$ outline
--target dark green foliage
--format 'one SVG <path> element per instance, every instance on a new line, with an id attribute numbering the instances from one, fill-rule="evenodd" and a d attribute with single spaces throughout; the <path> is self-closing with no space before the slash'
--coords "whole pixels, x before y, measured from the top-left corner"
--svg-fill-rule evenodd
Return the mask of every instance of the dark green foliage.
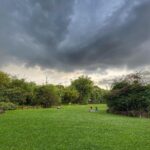
<path id="1" fill-rule="evenodd" d="M 7 110 L 14 110 L 18 107 L 16 105 L 10 102 L 0 102 L 0 110 L 6 111 Z"/>
<path id="2" fill-rule="evenodd" d="M 82 76 L 77 79 L 73 81 L 72 82 L 71 86 L 75 88 L 78 92 L 79 93 L 79 97 L 77 101 L 77 103 L 83 104 L 87 104 L 90 98 L 92 92 L 93 84 L 93 80 L 92 82 L 90 78 L 85 76 Z"/>
<path id="3" fill-rule="evenodd" d="M 120 81 L 114 83 L 112 89 L 108 95 L 106 96 L 107 100 L 108 108 L 109 106 L 109 111 L 116 113 L 118 113 L 135 116 L 140 116 L 145 115 L 147 116 L 150 106 L 150 88 L 148 88 L 148 86 L 143 84 L 140 79 L 141 78 L 136 78 L 135 79 L 136 75 L 132 76 L 128 76 L 124 79 Z"/>
<path id="4" fill-rule="evenodd" d="M 15 99 L 13 99 L 10 101 L 16 102 L 22 105 L 30 105 L 32 104 L 32 100 L 34 96 L 34 91 L 36 87 L 36 84 L 32 82 L 27 82 L 23 79 L 18 79 L 14 78 L 11 83 L 11 88 L 13 89 L 11 94 L 15 96 L 11 96 Z M 22 94 L 22 98 L 21 96 Z"/>
<path id="5" fill-rule="evenodd" d="M 9 100 L 10 101 L 14 103 L 16 103 L 20 105 L 26 104 L 27 94 L 27 93 L 24 89 L 17 87 L 11 89 L 7 89 L 5 96 L 6 94 Z"/>
<path id="6" fill-rule="evenodd" d="M 58 93 L 58 90 L 55 86 L 51 85 L 46 85 L 38 87 L 35 91 L 35 99 L 39 105 L 41 105 L 46 108 L 51 107 L 54 105 L 58 105 L 62 102 L 60 102 L 60 97 Z"/>
<path id="7" fill-rule="evenodd" d="M 22 79 L 12 78 L 11 81 L 10 81 L 8 86 L 6 87 L 1 88 L 0 93 L 0 101 L 9 102 L 9 101 L 15 103 L 22 105 L 29 105 L 31 104 L 34 93 L 34 90 L 36 86 L 35 84 L 31 82 L 31 83 L 26 82 L 24 79 Z"/>

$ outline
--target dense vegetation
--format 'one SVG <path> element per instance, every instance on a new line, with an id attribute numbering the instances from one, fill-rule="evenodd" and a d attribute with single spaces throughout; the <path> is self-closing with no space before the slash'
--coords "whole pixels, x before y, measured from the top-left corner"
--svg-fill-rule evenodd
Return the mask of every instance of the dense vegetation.
<path id="1" fill-rule="evenodd" d="M 144 116 L 148 117 L 150 113 L 150 85 L 147 84 L 143 82 L 145 80 L 143 80 L 141 75 L 137 73 L 138 74 L 133 74 L 129 75 L 122 79 L 118 81 L 114 82 L 114 85 L 113 83 L 112 88 L 108 95 L 106 96 L 107 102 L 109 109 L 108 111 L 111 112 L 116 113 L 133 116 Z"/>
<path id="2" fill-rule="evenodd" d="M 7 74 L 3 72 L 0 72 L 0 102 L 6 102 L 4 103 L 10 102 L 19 105 L 26 105 L 30 106 L 39 105 L 45 107 L 50 107 L 56 105 L 73 103 L 80 104 L 87 104 L 89 101 L 93 103 L 99 103 L 104 102 L 103 98 L 102 98 L 105 92 L 105 90 L 103 90 L 97 86 L 94 86 L 94 84 L 89 77 L 83 76 L 82 76 L 75 80 L 70 85 L 66 87 L 62 85 L 51 85 L 53 84 L 37 85 L 32 82 L 28 82 L 23 79 L 19 79 L 15 77 L 12 77 Z"/>
<path id="3" fill-rule="evenodd" d="M 94 85 L 92 81 L 91 82 L 90 78 L 86 77 L 82 77 L 84 76 L 80 77 L 72 82 L 72 86 L 78 91 L 79 95 L 77 103 L 86 104 L 87 104 L 90 98 L 92 92 L 93 86 Z"/>
<path id="4" fill-rule="evenodd" d="M 63 106 L 63 108 L 59 110 L 55 108 L 47 109 L 36 109 L 20 110 L 10 111 L 0 116 L 0 150 L 150 150 L 150 119 L 143 119 L 120 116 L 106 113 L 106 105 L 101 104 L 99 105 L 92 105 L 93 107 L 97 106 L 100 112 L 96 113 L 89 113 L 88 110 L 91 105 L 73 105 Z"/>
<path id="5" fill-rule="evenodd" d="M 37 85 L 32 82 L 28 82 L 23 79 L 19 79 L 15 77 L 12 77 L 7 74 L 3 72 L 0 72 L 0 112 L 4 112 L 1 110 L 8 110 L 12 108 L 16 108 L 16 105 L 27 106 L 41 106 L 45 108 L 56 106 L 63 104 L 89 104 L 87 103 L 94 104 L 103 103 L 107 102 L 108 108 L 108 112 L 132 116 L 139 116 L 150 117 L 150 85 L 145 83 L 142 76 L 138 73 L 129 75 L 121 79 L 116 80 L 112 85 L 111 89 L 109 92 L 98 87 L 93 82 L 89 77 L 85 76 L 81 76 L 77 79 L 71 82 L 70 86 L 56 85 L 49 84 L 41 85 Z"/>

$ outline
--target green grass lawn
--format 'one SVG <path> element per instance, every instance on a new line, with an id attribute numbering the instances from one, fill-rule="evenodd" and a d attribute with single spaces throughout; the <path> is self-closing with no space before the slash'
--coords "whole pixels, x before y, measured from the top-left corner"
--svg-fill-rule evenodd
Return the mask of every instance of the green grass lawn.
<path id="1" fill-rule="evenodd" d="M 134 118 L 122 116 L 107 114 L 105 105 L 97 105 L 101 111 L 97 113 L 92 113 L 88 112 L 89 106 L 64 106 L 63 109 L 57 110 L 56 108 L 48 109 L 37 109 L 23 110 L 9 111 L 2 115 L 0 115 L 0 150 L 150 150 L 150 120 L 146 119 Z"/>

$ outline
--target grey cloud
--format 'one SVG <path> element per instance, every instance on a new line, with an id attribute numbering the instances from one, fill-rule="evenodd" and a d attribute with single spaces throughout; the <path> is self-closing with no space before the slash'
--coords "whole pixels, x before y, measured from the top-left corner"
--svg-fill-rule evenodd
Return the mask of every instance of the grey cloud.
<path id="1" fill-rule="evenodd" d="M 0 0 L 0 63 L 5 64 L 14 60 L 11 57 L 26 63 L 27 65 L 31 66 L 38 65 L 44 68 L 52 68 L 64 70 L 73 70 L 78 69 L 93 70 L 98 68 L 105 69 L 111 67 L 119 67 L 126 66 L 129 68 L 136 68 L 140 66 L 149 65 L 150 61 L 149 57 L 150 55 L 149 45 L 150 37 L 150 0 L 112 0 L 108 1 L 102 0 L 60 0 L 62 1 L 56 0 L 26 0 L 22 1 L 18 0 Z"/>
<path id="2" fill-rule="evenodd" d="M 145 41 L 149 39 L 150 34 L 150 22 L 149 20 L 150 2 L 146 2 L 132 9 L 124 24 L 122 25 L 117 25 L 120 23 L 118 19 L 118 16 L 120 19 L 121 11 L 121 7 L 116 14 L 116 15 L 111 17 L 111 23 L 104 27 L 104 33 L 105 31 L 104 35 L 102 30 L 103 36 L 99 35 L 102 33 L 99 30 L 98 35 L 97 34 L 94 38 L 87 42 L 87 45 L 84 45 L 81 49 L 80 47 L 80 51 L 69 52 L 67 53 L 69 62 L 71 62 L 74 64 L 79 64 L 84 66 L 96 64 L 99 65 L 106 65 L 110 66 L 112 65 L 116 66 L 125 65 L 131 66 L 133 65 L 129 63 L 132 62 L 132 57 L 138 53 L 142 51 L 144 52 L 143 49 L 139 49 L 140 45 Z M 136 67 L 141 64 L 139 63 L 138 62 L 140 56 L 138 58 L 133 61 L 137 66 L 133 66 Z M 150 52 L 148 51 L 145 53 L 149 56 Z M 146 60 L 143 59 L 143 64 Z M 132 2 L 130 2 L 131 6 Z M 131 61 L 127 61 L 131 59 Z"/>

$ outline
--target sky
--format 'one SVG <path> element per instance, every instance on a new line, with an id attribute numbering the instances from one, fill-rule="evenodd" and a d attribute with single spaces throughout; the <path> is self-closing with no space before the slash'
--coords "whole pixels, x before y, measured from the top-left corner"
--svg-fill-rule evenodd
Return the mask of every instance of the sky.
<path id="1" fill-rule="evenodd" d="M 81 75 L 88 75 L 98 85 L 102 87 L 107 88 L 114 78 L 136 71 L 148 71 L 150 67 L 150 0 L 79 0 L 11 0 L 0 0 L 0 69 L 12 75 L 16 75 L 20 78 L 24 78 L 29 81 L 34 81 L 39 84 L 45 83 L 46 76 L 49 83 L 69 85 L 70 81 Z"/>

